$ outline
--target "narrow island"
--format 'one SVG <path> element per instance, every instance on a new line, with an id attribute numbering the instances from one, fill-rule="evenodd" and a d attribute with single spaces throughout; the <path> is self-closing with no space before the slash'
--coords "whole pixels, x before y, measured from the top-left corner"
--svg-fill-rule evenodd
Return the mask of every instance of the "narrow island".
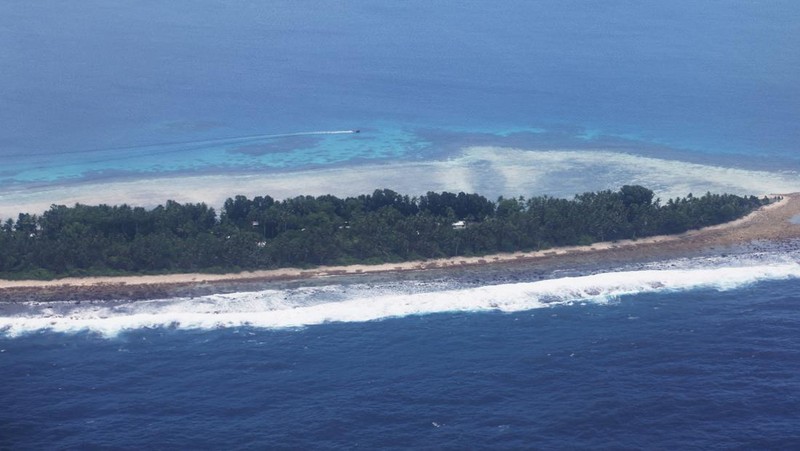
<path id="1" fill-rule="evenodd" d="M 549 196 L 489 199 L 478 194 L 431 192 L 415 198 L 386 189 L 355 197 L 303 196 L 278 201 L 268 196 L 228 198 L 219 213 L 204 204 L 180 204 L 171 200 L 152 209 L 126 206 L 54 205 L 41 215 L 20 214 L 16 220 L 6 219 L 0 231 L 0 302 L 27 299 L 57 299 L 63 286 L 77 288 L 75 299 L 149 298 L 167 295 L 171 286 L 249 279 L 278 280 L 480 264 L 580 254 L 617 252 L 634 247 L 640 250 L 679 242 L 686 246 L 710 246 L 715 228 L 729 228 L 750 213 L 798 200 L 794 197 L 764 197 L 708 194 L 661 201 L 646 187 L 625 185 L 621 189 L 582 193 L 569 200 Z"/>

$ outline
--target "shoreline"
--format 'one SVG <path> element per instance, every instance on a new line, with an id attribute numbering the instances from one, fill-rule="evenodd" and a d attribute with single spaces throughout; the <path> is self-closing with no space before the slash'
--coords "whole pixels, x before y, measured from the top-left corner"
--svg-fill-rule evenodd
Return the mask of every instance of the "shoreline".
<path id="1" fill-rule="evenodd" d="M 469 146 L 440 158 L 416 161 L 408 160 L 366 162 L 362 164 L 269 172 L 173 174 L 143 174 L 139 177 L 125 177 L 102 181 L 53 182 L 37 187 L 19 187 L 0 190 L 0 218 L 15 218 L 20 213 L 41 214 L 53 205 L 100 204 L 152 207 L 169 199 L 182 203 L 204 203 L 215 208 L 221 207 L 227 198 L 237 193 L 251 197 L 267 193 L 278 200 L 301 195 L 317 195 L 355 196 L 371 192 L 379 187 L 410 195 L 420 195 L 428 191 L 477 192 L 490 198 L 527 193 L 571 198 L 577 193 L 600 190 L 646 180 L 660 198 L 666 199 L 706 191 L 737 194 L 797 191 L 800 187 L 795 174 L 721 166 L 710 162 L 703 164 L 611 150 L 552 149 L 497 146 Z M 588 179 L 582 176 L 588 169 L 598 175 Z M 565 170 L 575 175 L 565 178 Z"/>
<path id="2" fill-rule="evenodd" d="M 800 225 L 791 221 L 800 214 L 800 193 L 784 194 L 782 199 L 759 209 L 742 218 L 726 223 L 674 235 L 662 235 L 633 240 L 622 240 L 615 242 L 599 242 L 592 245 L 561 247 L 538 251 L 495 254 L 478 257 L 458 257 L 373 265 L 324 266 L 311 269 L 286 268 L 219 274 L 189 273 L 179 274 L 90 277 L 57 279 L 48 281 L 0 279 L 0 302 L 73 300 L 151 299 L 173 296 L 177 293 L 192 295 L 196 287 L 212 293 L 215 285 L 243 283 L 271 283 L 384 274 L 394 274 L 435 269 L 452 269 L 478 267 L 490 265 L 512 265 L 516 263 L 539 264 L 546 268 L 570 261 L 609 260 L 628 262 L 690 255 L 719 248 L 727 248 L 759 241 L 779 242 L 800 238 Z"/>

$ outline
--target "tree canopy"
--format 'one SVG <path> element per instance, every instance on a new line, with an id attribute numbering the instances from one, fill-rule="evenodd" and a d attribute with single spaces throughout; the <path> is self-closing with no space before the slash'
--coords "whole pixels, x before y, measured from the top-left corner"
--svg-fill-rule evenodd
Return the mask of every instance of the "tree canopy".
<path id="1" fill-rule="evenodd" d="M 7 219 L 0 227 L 0 278 L 46 278 L 87 275 L 200 271 L 212 272 L 330 264 L 377 263 L 546 248 L 676 233 L 733 220 L 770 201 L 766 198 L 711 194 L 672 199 L 663 204 L 646 187 L 625 185 L 619 190 L 581 193 L 570 200 L 545 196 L 490 200 L 478 194 L 433 192 L 414 198 L 384 188 L 358 197 L 300 196 L 279 201 L 267 196 L 248 197 L 239 195 L 226 200 L 219 215 L 207 204 L 182 204 L 171 200 L 152 209 L 122 205 L 54 205 L 41 215 L 21 214 L 15 220 Z M 466 227 L 452 227 L 456 221 L 464 221 Z"/>

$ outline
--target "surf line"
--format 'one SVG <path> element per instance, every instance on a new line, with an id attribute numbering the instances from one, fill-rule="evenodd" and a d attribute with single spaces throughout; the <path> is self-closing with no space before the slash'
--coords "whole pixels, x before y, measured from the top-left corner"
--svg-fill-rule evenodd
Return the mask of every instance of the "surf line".
<path id="1" fill-rule="evenodd" d="M 184 146 L 195 148 L 207 145 L 232 143 L 252 141 L 293 137 L 323 135 L 334 135 L 357 134 L 361 133 L 361 129 L 354 129 L 350 130 L 313 131 L 276 134 L 270 134 L 250 135 L 211 139 L 207 140 L 179 141 L 106 148 L 84 149 L 58 152 L 58 155 L 67 155 L 97 153 L 128 150 L 157 148 L 161 147 Z M 15 155 L 8 155 L 9 157 L 22 156 L 50 156 L 52 153 L 35 152 Z"/>

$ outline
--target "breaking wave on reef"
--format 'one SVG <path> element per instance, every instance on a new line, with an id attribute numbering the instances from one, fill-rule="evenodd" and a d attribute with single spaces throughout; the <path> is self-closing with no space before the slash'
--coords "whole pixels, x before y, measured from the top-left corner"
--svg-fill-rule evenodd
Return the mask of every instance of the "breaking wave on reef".
<path id="1" fill-rule="evenodd" d="M 675 262 L 637 269 L 535 281 L 466 287 L 455 283 L 429 282 L 334 285 L 211 295 L 193 298 L 176 298 L 146 301 L 36 303 L 25 305 L 14 315 L 0 317 L 0 333 L 11 337 L 44 330 L 69 333 L 88 331 L 110 338 L 126 330 L 166 327 L 181 329 L 211 329 L 227 327 L 296 328 L 334 322 L 361 322 L 416 315 L 424 315 L 448 312 L 479 312 L 486 311 L 517 312 L 575 303 L 607 303 L 620 297 L 645 293 L 674 292 L 702 289 L 729 290 L 764 281 L 800 278 L 800 264 L 791 258 L 757 262 L 708 262 L 703 266 Z"/>

